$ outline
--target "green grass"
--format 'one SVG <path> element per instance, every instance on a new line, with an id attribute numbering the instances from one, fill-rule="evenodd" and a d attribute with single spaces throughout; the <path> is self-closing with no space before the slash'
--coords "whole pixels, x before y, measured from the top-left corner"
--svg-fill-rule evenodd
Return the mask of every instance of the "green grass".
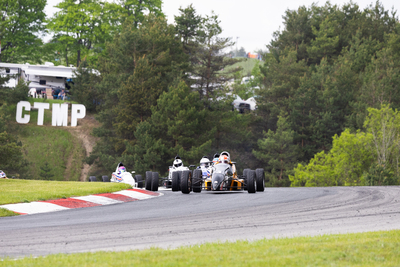
<path id="1" fill-rule="evenodd" d="M 256 59 L 248 58 L 243 58 L 243 61 L 237 63 L 233 65 L 226 68 L 227 70 L 234 69 L 238 67 L 242 67 L 243 68 L 242 73 L 243 76 L 250 76 L 252 70 L 256 64 L 263 64 L 263 61 L 260 61 Z"/>
<path id="2" fill-rule="evenodd" d="M 52 180 L 60 180 L 78 181 L 81 174 L 82 162 L 85 156 L 85 151 L 79 140 L 74 137 L 70 132 L 60 127 L 48 127 L 33 125 L 24 125 L 19 128 L 19 134 L 18 138 L 24 146 L 25 156 L 30 164 L 28 177 L 19 177 L 25 179 L 42 179 L 42 169 L 47 161 L 51 170 L 48 172 L 53 175 Z M 66 169 L 69 162 L 70 169 L 67 174 Z"/>
<path id="3" fill-rule="evenodd" d="M 131 188 L 128 184 L 96 182 L 92 183 L 88 182 L 42 181 L 34 180 L 0 179 L 0 186 L 1 190 L 0 199 L 0 205 L 15 203 L 29 202 L 36 201 L 54 199 L 66 198 L 74 196 L 83 196 L 93 194 L 108 193 Z"/>
<path id="4" fill-rule="evenodd" d="M 0 262 L 0 266 L 38 266 L 42 267 L 65 266 L 198 266 L 322 266 L 400 266 L 400 230 L 394 231 L 385 231 L 353 234 L 335 235 L 326 235 L 322 236 L 273 239 L 265 239 L 253 242 L 241 241 L 230 243 L 209 243 L 197 246 L 183 247 L 176 249 L 150 249 L 137 251 L 117 252 L 104 252 L 69 254 L 59 254 L 36 258 L 30 257 L 16 260 L 7 258 Z"/>

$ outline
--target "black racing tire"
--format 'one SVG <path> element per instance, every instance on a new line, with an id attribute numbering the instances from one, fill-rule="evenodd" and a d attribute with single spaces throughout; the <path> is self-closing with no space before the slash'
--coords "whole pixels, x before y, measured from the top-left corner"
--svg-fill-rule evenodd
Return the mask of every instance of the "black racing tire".
<path id="1" fill-rule="evenodd" d="M 180 180 L 181 172 L 179 171 L 174 171 L 176 172 L 172 172 L 172 183 L 171 187 L 173 192 L 181 191 L 180 190 Z"/>
<path id="2" fill-rule="evenodd" d="M 248 168 L 247 168 L 243 170 L 244 187 L 245 192 L 247 189 L 247 175 L 248 171 L 252 170 Z"/>
<path id="3" fill-rule="evenodd" d="M 102 176 L 102 181 L 105 182 L 110 182 L 110 180 L 108 176 L 107 175 L 103 175 L 105 176 Z"/>
<path id="4" fill-rule="evenodd" d="M 143 180 L 141 175 L 135 175 L 135 177 L 134 177 L 137 184 L 138 189 L 139 188 L 143 188 Z"/>
<path id="5" fill-rule="evenodd" d="M 145 176 L 146 177 L 145 182 L 145 189 L 149 191 L 151 191 L 152 177 L 152 172 L 150 171 L 146 171 Z"/>
<path id="6" fill-rule="evenodd" d="M 159 183 L 159 176 L 158 172 L 153 172 L 152 175 L 151 190 L 152 191 L 158 191 Z"/>
<path id="7" fill-rule="evenodd" d="M 256 193 L 256 178 L 255 171 L 253 170 L 249 170 L 247 173 L 247 187 L 248 193 Z"/>
<path id="8" fill-rule="evenodd" d="M 191 171 L 187 170 L 185 170 L 181 172 L 181 189 L 182 193 L 187 194 L 189 194 L 192 190 L 192 175 Z"/>
<path id="9" fill-rule="evenodd" d="M 96 176 L 90 176 L 89 178 L 89 182 L 96 182 L 97 180 Z"/>
<path id="10" fill-rule="evenodd" d="M 202 190 L 202 170 L 200 169 L 195 169 L 193 172 L 192 180 L 193 184 L 193 192 L 198 193 L 200 193 Z"/>
<path id="11" fill-rule="evenodd" d="M 258 192 L 264 192 L 265 188 L 265 177 L 264 170 L 263 168 L 259 168 L 255 170 L 256 174 L 256 182 L 257 186 L 256 188 Z"/>

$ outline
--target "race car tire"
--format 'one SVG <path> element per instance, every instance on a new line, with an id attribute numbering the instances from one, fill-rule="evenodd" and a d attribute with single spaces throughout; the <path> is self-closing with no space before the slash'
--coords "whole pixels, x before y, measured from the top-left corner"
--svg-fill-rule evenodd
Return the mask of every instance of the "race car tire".
<path id="1" fill-rule="evenodd" d="M 134 177 L 137 184 L 138 189 L 139 188 L 143 188 L 143 180 L 141 175 L 135 175 L 135 177 Z"/>
<path id="2" fill-rule="evenodd" d="M 259 168 L 255 170 L 256 174 L 256 182 L 257 186 L 256 188 L 258 192 L 264 192 L 265 188 L 265 177 L 264 170 L 263 168 Z"/>
<path id="3" fill-rule="evenodd" d="M 159 176 L 158 172 L 153 172 L 152 175 L 151 190 L 152 191 L 158 191 L 159 183 Z"/>
<path id="4" fill-rule="evenodd" d="M 193 172 L 192 181 L 193 179 L 193 192 L 200 193 L 202 190 L 202 170 L 200 169 L 195 169 Z"/>
<path id="5" fill-rule="evenodd" d="M 180 177 L 181 172 L 177 171 L 176 171 L 172 173 L 172 191 L 175 192 L 180 190 Z"/>
<path id="6" fill-rule="evenodd" d="M 152 177 L 152 172 L 150 171 L 146 171 L 145 176 L 146 177 L 145 184 L 145 189 L 149 191 L 151 191 Z"/>
<path id="7" fill-rule="evenodd" d="M 110 180 L 108 176 L 107 175 L 103 175 L 105 176 L 102 176 L 102 181 L 105 182 L 110 182 Z"/>
<path id="8" fill-rule="evenodd" d="M 191 171 L 187 170 L 183 171 L 182 170 L 181 177 L 181 189 L 182 193 L 187 194 L 189 194 L 192 190 L 192 175 Z"/>
<path id="9" fill-rule="evenodd" d="M 244 182 L 245 186 L 244 184 L 244 190 L 247 190 L 247 172 L 251 169 L 246 168 L 248 169 L 244 169 L 243 172 Z"/>
<path id="10" fill-rule="evenodd" d="M 97 180 L 96 176 L 90 176 L 89 178 L 89 182 L 96 182 Z"/>
<path id="11" fill-rule="evenodd" d="M 248 193 L 256 193 L 257 184 L 256 183 L 255 171 L 253 170 L 249 170 L 247 173 L 247 187 Z"/>

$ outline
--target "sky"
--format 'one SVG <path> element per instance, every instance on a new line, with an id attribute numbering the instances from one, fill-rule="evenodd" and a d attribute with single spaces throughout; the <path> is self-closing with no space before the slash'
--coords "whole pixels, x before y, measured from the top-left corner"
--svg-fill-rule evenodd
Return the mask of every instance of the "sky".
<path id="1" fill-rule="evenodd" d="M 295 10 L 300 6 L 310 7 L 314 3 L 320 6 L 324 5 L 327 1 L 303 0 L 280 0 L 275 1 L 267 0 L 247 0 L 242 2 L 238 2 L 229 0 L 163 0 L 162 11 L 167 17 L 169 23 L 174 23 L 174 16 L 179 15 L 179 7 L 185 8 L 192 4 L 199 15 L 211 15 L 212 10 L 219 18 L 221 27 L 223 31 L 220 37 L 230 37 L 236 44 L 231 48 L 234 49 L 243 47 L 246 52 L 254 52 L 258 50 L 267 50 L 266 46 L 272 40 L 274 31 L 283 30 L 283 21 L 282 17 L 287 9 L 291 10 Z M 400 14 L 400 0 L 380 0 L 386 10 L 392 10 L 392 6 L 396 12 L 398 18 Z M 47 4 L 45 11 L 48 16 L 51 16 L 59 9 L 52 7 L 62 1 L 60 0 L 47 0 Z M 376 2 L 375 0 L 353 0 L 353 3 L 357 3 L 361 10 Z M 331 0 L 330 4 L 341 6 L 350 2 L 350 0 Z"/>

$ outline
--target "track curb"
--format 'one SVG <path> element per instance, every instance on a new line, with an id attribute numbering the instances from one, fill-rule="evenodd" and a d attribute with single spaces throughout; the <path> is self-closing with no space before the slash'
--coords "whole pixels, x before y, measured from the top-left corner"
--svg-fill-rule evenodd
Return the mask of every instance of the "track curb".
<path id="1" fill-rule="evenodd" d="M 163 193 L 149 191 L 142 189 L 135 188 L 115 192 L 113 193 L 107 193 L 84 196 L 42 201 L 37 201 L 26 203 L 21 203 L 1 205 L 0 208 L 8 209 L 9 210 L 22 215 L 42 213 L 50 212 L 73 209 L 74 208 L 82 208 L 114 204 L 149 199 L 163 195 Z"/>

